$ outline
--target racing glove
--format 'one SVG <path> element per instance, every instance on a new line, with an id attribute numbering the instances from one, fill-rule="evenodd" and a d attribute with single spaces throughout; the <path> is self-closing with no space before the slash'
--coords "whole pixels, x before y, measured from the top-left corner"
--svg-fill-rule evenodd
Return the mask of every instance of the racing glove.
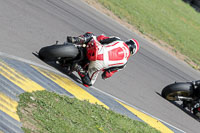
<path id="1" fill-rule="evenodd" d="M 90 32 L 87 32 L 83 35 L 79 35 L 81 36 L 75 37 L 67 36 L 67 41 L 71 43 L 83 44 L 87 44 L 92 38 L 93 35 L 94 37 L 94 34 Z"/>
<path id="2" fill-rule="evenodd" d="M 83 37 L 75 37 L 67 36 L 67 42 L 72 43 L 83 44 L 85 40 Z"/>

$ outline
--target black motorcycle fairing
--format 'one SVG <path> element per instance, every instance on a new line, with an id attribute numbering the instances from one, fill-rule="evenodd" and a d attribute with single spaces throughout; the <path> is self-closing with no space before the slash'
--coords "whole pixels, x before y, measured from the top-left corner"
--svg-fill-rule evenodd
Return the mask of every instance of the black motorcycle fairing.
<path id="1" fill-rule="evenodd" d="M 194 85 L 195 93 L 194 92 L 195 96 L 196 96 L 200 98 L 200 80 L 198 80 L 194 82 L 193 81 Z"/>

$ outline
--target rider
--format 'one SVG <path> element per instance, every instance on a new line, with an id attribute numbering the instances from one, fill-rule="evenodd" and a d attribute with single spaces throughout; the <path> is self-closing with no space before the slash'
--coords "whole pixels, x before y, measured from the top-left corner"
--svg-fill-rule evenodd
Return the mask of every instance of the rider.
<path id="1" fill-rule="evenodd" d="M 97 36 L 97 40 L 101 43 L 103 47 L 101 51 L 97 53 L 97 60 L 95 61 L 90 61 L 88 70 L 88 74 L 81 66 L 82 65 L 76 64 L 72 68 L 78 73 L 81 78 L 83 85 L 87 87 L 93 85 L 100 71 L 103 71 L 102 75 L 102 79 L 105 79 L 110 77 L 116 72 L 125 67 L 130 56 L 136 54 L 139 49 L 139 43 L 134 39 L 130 39 L 126 41 L 121 41 L 119 37 L 114 37 L 116 36 L 109 37 L 102 34 L 102 35 Z M 93 38 L 94 34 L 90 32 L 88 32 L 84 34 L 77 37 L 75 37 L 67 36 L 67 41 L 71 43 L 81 44 L 85 44 L 89 43 L 92 38 Z"/>

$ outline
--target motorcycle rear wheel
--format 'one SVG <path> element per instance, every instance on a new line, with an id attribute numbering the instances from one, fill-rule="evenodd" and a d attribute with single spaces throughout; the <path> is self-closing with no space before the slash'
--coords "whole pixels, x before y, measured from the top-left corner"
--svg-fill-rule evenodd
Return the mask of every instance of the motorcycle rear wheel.
<path id="1" fill-rule="evenodd" d="M 70 44 L 66 44 L 58 45 L 59 44 L 44 47 L 40 49 L 39 53 L 39 57 L 44 60 L 57 60 L 59 58 L 70 58 L 72 59 L 76 57 L 79 53 L 79 52 L 78 48 L 74 46 L 75 45 L 68 43 Z"/>
<path id="2" fill-rule="evenodd" d="M 171 101 L 176 101 L 180 100 L 178 98 L 178 96 L 187 97 L 191 97 L 192 93 L 193 95 L 193 89 L 194 91 L 192 83 L 173 83 L 175 84 L 171 84 L 167 86 L 163 89 L 161 94 L 162 96 L 163 97 L 168 100 Z"/>

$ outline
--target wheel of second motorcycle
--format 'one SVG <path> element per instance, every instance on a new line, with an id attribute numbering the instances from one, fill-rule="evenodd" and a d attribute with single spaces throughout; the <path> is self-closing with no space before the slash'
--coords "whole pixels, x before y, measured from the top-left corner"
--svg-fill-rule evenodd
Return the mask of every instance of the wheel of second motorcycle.
<path id="1" fill-rule="evenodd" d="M 181 82 L 179 83 L 175 83 L 168 85 L 163 89 L 161 94 L 162 96 L 163 97 L 168 100 L 173 101 L 177 101 L 178 99 L 177 95 L 178 96 L 189 97 L 193 94 L 194 89 L 192 83 L 188 82 Z"/>
<path id="2" fill-rule="evenodd" d="M 60 56 L 60 58 L 64 57 L 73 59 L 74 58 L 79 54 L 79 52 L 78 48 L 74 46 L 75 45 L 68 43 L 70 44 L 64 45 L 53 45 L 44 47 L 39 50 L 39 57 L 44 60 L 49 60 L 49 61 L 58 59 Z"/>

